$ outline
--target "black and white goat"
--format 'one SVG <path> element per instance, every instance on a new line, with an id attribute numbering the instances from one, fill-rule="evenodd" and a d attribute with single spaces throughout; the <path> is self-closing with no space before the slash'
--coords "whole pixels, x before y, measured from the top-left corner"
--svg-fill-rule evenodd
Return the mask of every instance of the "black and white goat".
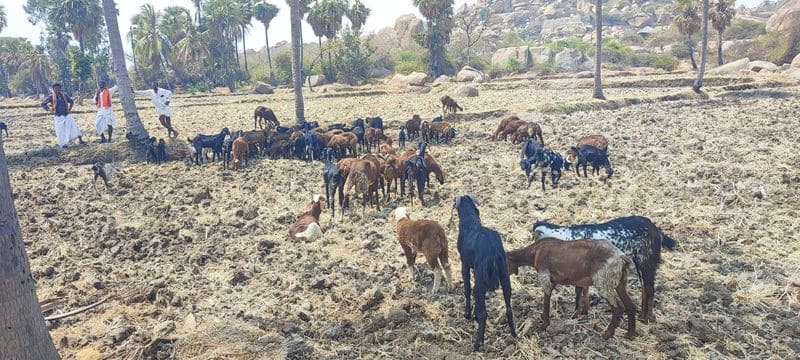
<path id="1" fill-rule="evenodd" d="M 556 189 L 561 176 L 562 169 L 569 169 L 571 164 L 564 159 L 560 154 L 552 150 L 546 149 L 534 156 L 521 160 L 521 166 L 528 174 L 528 188 L 534 180 L 536 173 L 530 170 L 535 166 L 541 170 L 541 186 L 543 191 L 545 191 L 545 183 L 547 174 L 550 174 L 552 187 Z"/>
<path id="2" fill-rule="evenodd" d="M 537 164 L 533 161 L 529 162 L 525 160 L 530 158 L 537 159 L 544 150 L 544 148 L 537 142 L 533 139 L 527 139 L 522 145 L 520 164 L 521 169 L 525 172 L 526 178 L 529 180 L 532 167 Z"/>
<path id="3" fill-rule="evenodd" d="M 676 241 L 667 236 L 648 218 L 640 216 L 630 216 L 615 219 L 604 223 L 567 226 L 562 226 L 542 221 L 533 224 L 533 232 L 536 238 L 553 238 L 570 241 L 582 239 L 607 240 L 632 259 L 638 276 L 642 284 L 642 307 L 641 318 L 643 322 L 655 321 L 654 311 L 655 281 L 657 269 L 661 261 L 661 247 L 671 250 L 677 245 Z M 576 310 L 579 304 L 584 314 L 588 306 L 587 289 L 578 289 L 576 295 Z"/>
<path id="4" fill-rule="evenodd" d="M 0 132 L 1 132 L 5 132 L 5 136 L 7 137 L 9 136 L 8 132 L 8 128 L 6 123 L 2 122 L 0 122 Z M 0 137 L 2 134 L 0 133 Z"/>

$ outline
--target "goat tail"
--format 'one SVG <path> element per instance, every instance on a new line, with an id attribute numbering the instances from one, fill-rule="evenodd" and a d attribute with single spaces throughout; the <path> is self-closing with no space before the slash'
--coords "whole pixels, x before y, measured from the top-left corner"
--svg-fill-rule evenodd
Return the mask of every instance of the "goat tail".
<path id="1" fill-rule="evenodd" d="M 592 277 L 593 284 L 595 285 L 601 295 L 609 302 L 612 307 L 619 307 L 619 302 L 616 290 L 620 284 L 624 284 L 627 280 L 627 269 L 632 263 L 631 259 L 623 254 L 617 250 Z"/>
<path id="2" fill-rule="evenodd" d="M 661 237 L 661 242 L 662 246 L 669 250 L 674 250 L 677 245 L 677 241 L 669 237 L 661 231 L 659 229 Z"/>
<path id="3" fill-rule="evenodd" d="M 500 278 L 503 273 L 503 268 L 506 267 L 504 256 L 494 255 L 488 255 L 481 257 L 476 261 L 475 273 L 476 287 L 479 282 L 482 286 L 488 290 L 496 290 L 500 284 Z"/>

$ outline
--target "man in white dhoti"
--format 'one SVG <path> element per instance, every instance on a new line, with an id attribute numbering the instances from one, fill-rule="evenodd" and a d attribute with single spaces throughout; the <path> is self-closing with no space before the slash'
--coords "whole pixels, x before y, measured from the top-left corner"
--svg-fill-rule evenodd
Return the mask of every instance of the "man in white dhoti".
<path id="1" fill-rule="evenodd" d="M 61 85 L 57 83 L 52 86 L 52 92 L 40 106 L 54 115 L 54 126 L 58 145 L 65 149 L 73 139 L 78 139 L 80 144 L 86 144 L 82 139 L 81 132 L 74 118 L 70 113 L 73 105 L 73 100 L 66 94 L 62 92 Z"/>
<path id="2" fill-rule="evenodd" d="M 106 143 L 105 131 L 109 132 L 107 142 L 111 143 L 112 139 L 113 130 L 117 125 L 116 120 L 114 116 L 111 102 L 111 98 L 117 89 L 116 85 L 111 88 L 107 88 L 106 83 L 101 81 L 95 96 L 95 102 L 98 109 L 95 125 L 96 132 L 101 138 L 100 143 Z"/>
<path id="3" fill-rule="evenodd" d="M 178 137 L 178 132 L 172 127 L 171 120 L 171 116 L 172 114 L 170 106 L 171 98 L 171 91 L 159 87 L 157 83 L 154 83 L 152 89 L 138 91 L 134 91 L 135 95 L 149 96 L 154 103 L 159 120 L 162 126 L 164 126 L 168 131 L 168 136 L 171 137 Z"/>

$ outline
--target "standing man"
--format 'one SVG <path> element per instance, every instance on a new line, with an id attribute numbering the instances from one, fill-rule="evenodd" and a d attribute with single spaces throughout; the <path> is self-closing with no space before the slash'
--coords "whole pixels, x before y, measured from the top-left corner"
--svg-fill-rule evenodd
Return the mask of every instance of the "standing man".
<path id="1" fill-rule="evenodd" d="M 117 125 L 113 112 L 111 102 L 111 98 L 117 89 L 116 85 L 109 89 L 107 86 L 105 81 L 101 81 L 95 96 L 95 102 L 98 109 L 95 125 L 96 132 L 101 138 L 100 142 L 103 143 L 112 141 L 113 130 Z M 107 142 L 104 132 L 108 132 Z"/>
<path id="2" fill-rule="evenodd" d="M 161 88 L 159 88 L 157 83 L 154 83 L 152 89 L 138 91 L 134 91 L 135 95 L 149 96 L 154 103 L 161 125 L 165 127 L 168 131 L 169 138 L 173 136 L 178 137 L 178 132 L 171 126 L 171 118 L 172 112 L 169 106 L 171 101 L 171 91 Z"/>
<path id="3" fill-rule="evenodd" d="M 54 115 L 54 126 L 57 139 L 57 144 L 63 148 L 67 148 L 67 146 L 73 139 L 78 139 L 80 144 L 86 144 L 82 139 L 81 132 L 74 118 L 70 113 L 74 102 L 69 96 L 62 92 L 61 85 L 57 83 L 52 85 L 52 92 L 41 105 L 43 109 L 47 110 Z"/>

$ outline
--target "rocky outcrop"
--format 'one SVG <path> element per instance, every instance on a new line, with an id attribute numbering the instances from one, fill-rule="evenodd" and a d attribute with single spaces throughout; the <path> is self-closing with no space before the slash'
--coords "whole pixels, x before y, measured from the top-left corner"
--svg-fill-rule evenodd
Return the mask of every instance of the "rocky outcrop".
<path id="1" fill-rule="evenodd" d="M 747 68 L 750 62 L 750 58 L 743 58 L 714 68 L 707 71 L 707 74 L 715 75 L 730 74 L 738 74 L 742 70 Z"/>
<path id="2" fill-rule="evenodd" d="M 397 74 L 393 76 L 389 83 L 390 86 L 403 89 L 412 86 L 420 87 L 425 85 L 430 80 L 427 74 L 418 72 L 414 72 L 408 75 Z"/>
<path id="3" fill-rule="evenodd" d="M 552 61 L 554 55 L 553 50 L 547 47 L 533 47 L 529 49 L 534 65 L 538 65 L 548 63 Z"/>
<path id="4" fill-rule="evenodd" d="M 554 62 L 554 69 L 560 71 L 574 71 L 578 69 L 583 57 L 579 50 L 567 48 L 555 55 Z"/>
<path id="5" fill-rule="evenodd" d="M 769 32 L 779 32 L 798 31 L 800 28 L 800 0 L 790 0 L 775 12 L 775 14 L 770 17 L 766 24 L 766 30 Z"/>
<path id="6" fill-rule="evenodd" d="M 479 92 L 478 89 L 472 86 L 464 85 L 463 85 L 453 90 L 453 95 L 456 97 L 475 97 L 479 96 Z"/>
<path id="7" fill-rule="evenodd" d="M 461 82 L 472 82 L 481 83 L 487 81 L 488 77 L 482 72 L 469 66 L 465 66 L 460 70 L 456 76 L 456 81 Z"/>
<path id="8" fill-rule="evenodd" d="M 326 78 L 324 75 L 312 75 L 310 76 L 309 76 L 307 81 L 312 87 L 316 86 L 320 86 L 323 85 L 327 83 Z"/>
<path id="9" fill-rule="evenodd" d="M 492 65 L 495 71 L 500 71 L 500 72 L 508 70 L 513 71 L 524 71 L 528 69 L 533 65 L 533 61 L 531 55 L 527 46 L 503 48 L 497 50 L 492 57 Z M 509 68 L 512 64 L 516 64 L 516 69 L 511 69 Z"/>
<path id="10" fill-rule="evenodd" d="M 798 54 L 793 60 L 791 64 L 791 67 L 794 68 L 800 68 L 800 54 Z"/>
<path id="11" fill-rule="evenodd" d="M 582 36 L 589 31 L 591 31 L 592 26 L 590 24 L 586 23 L 578 16 L 571 16 L 545 20 L 542 25 L 541 36 L 548 39 L 578 36 Z"/>
<path id="12" fill-rule="evenodd" d="M 256 82 L 253 89 L 253 92 L 257 94 L 273 94 L 274 92 L 274 88 L 270 85 L 264 82 Z"/>
<path id="13" fill-rule="evenodd" d="M 762 61 L 758 60 L 759 61 L 752 61 L 747 64 L 747 69 L 754 72 L 775 72 L 779 70 L 778 66 L 770 62 L 766 61 Z"/>
<path id="14" fill-rule="evenodd" d="M 399 17 L 395 22 L 394 30 L 401 47 L 404 48 L 415 44 L 414 37 L 418 34 L 424 32 L 425 28 L 423 21 L 412 14 L 408 14 Z"/>

